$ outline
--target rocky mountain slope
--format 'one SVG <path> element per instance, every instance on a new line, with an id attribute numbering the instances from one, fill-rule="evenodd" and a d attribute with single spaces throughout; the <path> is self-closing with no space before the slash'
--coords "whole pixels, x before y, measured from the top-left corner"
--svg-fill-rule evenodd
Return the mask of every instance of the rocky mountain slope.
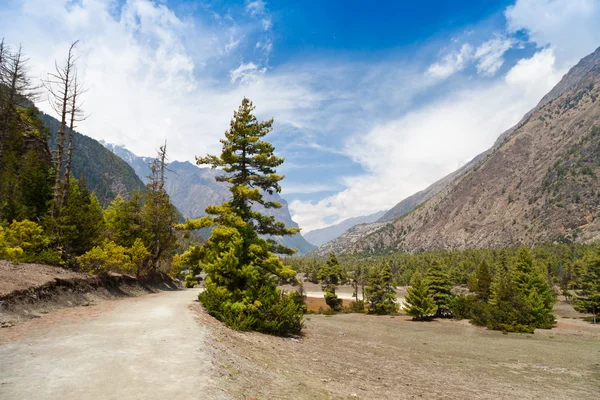
<path id="1" fill-rule="evenodd" d="M 166 176 L 165 188 L 173 203 L 185 218 L 195 218 L 206 215 L 205 210 L 207 206 L 221 203 L 229 199 L 230 193 L 227 184 L 215 181 L 215 177 L 220 171 L 209 168 L 201 168 L 189 162 L 174 161 L 169 164 Z M 148 157 L 139 157 L 124 147 L 111 144 L 103 143 L 108 149 L 127 162 L 135 171 L 141 179 L 146 180 L 149 173 L 148 165 L 153 159 Z M 289 227 L 299 227 L 291 218 L 287 202 L 275 193 L 270 200 L 282 203 L 281 209 L 260 209 L 266 214 L 274 216 L 277 220 L 283 222 Z M 316 247 L 306 241 L 300 233 L 293 236 L 278 238 L 274 238 L 289 247 L 297 249 L 302 254 L 312 250 Z"/>
<path id="2" fill-rule="evenodd" d="M 385 214 L 385 211 L 381 211 L 376 213 L 364 216 L 347 219 L 337 224 L 324 228 L 311 231 L 303 235 L 306 240 L 316 246 L 320 246 L 338 237 L 343 234 L 351 228 L 357 225 L 375 222 Z"/>
<path id="3" fill-rule="evenodd" d="M 495 247 L 555 241 L 590 241 L 600 239 L 600 193 L 598 189 L 600 170 L 600 53 L 600 48 L 576 65 L 548 95 L 513 128 L 503 134 L 491 149 L 479 156 L 444 188 L 412 211 L 370 232 L 350 245 L 346 252 L 378 252 Z"/>
<path id="4" fill-rule="evenodd" d="M 73 135 L 73 152 L 72 167 L 73 175 L 78 179 L 83 176 L 89 190 L 95 192 L 101 204 L 106 207 L 118 194 L 127 199 L 134 191 L 145 192 L 145 186 L 135 172 L 127 163 L 107 149 L 96 140 L 75 131 Z M 51 133 L 49 144 L 51 150 L 56 150 L 56 137 L 60 122 L 48 114 L 41 114 L 40 118 Z"/>

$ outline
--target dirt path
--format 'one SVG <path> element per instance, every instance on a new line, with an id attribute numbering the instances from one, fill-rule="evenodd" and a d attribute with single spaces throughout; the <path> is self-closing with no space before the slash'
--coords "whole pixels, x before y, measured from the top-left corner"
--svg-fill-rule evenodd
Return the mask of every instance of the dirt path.
<path id="1" fill-rule="evenodd" d="M 207 330 L 196 322 L 189 306 L 197 296 L 198 290 L 164 292 L 135 298 L 101 302 L 91 307 L 78 307 L 57 312 L 14 328 L 0 330 L 0 399 L 43 399 L 195 399 L 222 399 L 222 393 L 215 389 L 211 380 L 211 355 L 205 344 Z"/>

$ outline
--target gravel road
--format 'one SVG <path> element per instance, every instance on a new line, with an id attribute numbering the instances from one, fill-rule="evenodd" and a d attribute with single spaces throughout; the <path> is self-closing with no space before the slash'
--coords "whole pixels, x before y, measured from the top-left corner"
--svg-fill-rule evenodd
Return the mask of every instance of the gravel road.
<path id="1" fill-rule="evenodd" d="M 205 345 L 207 330 L 197 323 L 189 306 L 197 296 L 198 290 L 163 292 L 140 297 L 100 302 L 90 307 L 77 307 L 42 316 L 30 325 L 0 330 L 0 396 L 2 400 L 17 399 L 219 399 L 224 397 L 211 383 L 211 354 Z M 19 328 L 25 332 L 16 336 L 11 330 Z"/>

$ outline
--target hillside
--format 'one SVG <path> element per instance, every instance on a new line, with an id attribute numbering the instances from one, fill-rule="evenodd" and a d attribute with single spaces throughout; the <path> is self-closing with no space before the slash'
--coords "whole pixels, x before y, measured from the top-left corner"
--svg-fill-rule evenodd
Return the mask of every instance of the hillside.
<path id="1" fill-rule="evenodd" d="M 548 95 L 513 128 L 500 136 L 494 147 L 476 158 L 477 164 L 461 174 L 434 196 L 409 213 L 354 242 L 347 252 L 377 252 L 496 247 L 555 241 L 569 241 L 588 242 L 600 238 L 600 222 L 597 217 L 600 198 L 598 190 L 600 165 L 600 102 L 600 48 L 576 65 Z"/>
<path id="2" fill-rule="evenodd" d="M 347 219 L 337 224 L 324 228 L 311 231 L 303 235 L 306 240 L 316 246 L 320 246 L 338 237 L 353 227 L 360 224 L 373 223 L 383 216 L 387 212 L 381 211 L 376 213 L 364 216 Z"/>
<path id="3" fill-rule="evenodd" d="M 138 177 L 135 172 L 127 163 L 107 149 L 98 141 L 75 131 L 73 135 L 73 144 L 74 148 L 72 166 L 73 175 L 77 178 L 83 176 L 89 190 L 95 192 L 101 204 L 106 207 L 118 194 L 127 199 L 134 191 L 145 192 L 145 185 Z M 41 114 L 40 118 L 51 133 L 49 145 L 52 150 L 56 150 L 56 135 L 59 128 L 60 122 L 48 114 Z"/>
<path id="4" fill-rule="evenodd" d="M 227 184 L 215 181 L 215 177 L 220 171 L 209 168 L 201 168 L 189 162 L 174 161 L 169 164 L 166 176 L 165 188 L 173 203 L 185 218 L 195 218 L 206 215 L 205 210 L 207 206 L 221 203 L 227 200 L 230 194 Z M 124 160 L 133 168 L 140 178 L 144 180 L 149 173 L 148 164 L 152 159 L 147 157 L 139 157 L 124 147 L 116 145 L 104 143 L 106 147 Z M 281 209 L 260 210 L 266 214 L 275 216 L 277 220 L 283 222 L 289 227 L 299 227 L 291 218 L 287 202 L 275 193 L 273 197 L 266 195 L 266 199 L 282 203 Z M 298 249 L 300 253 L 306 253 L 316 247 L 307 242 L 300 233 L 290 237 L 274 238 L 287 246 Z"/>

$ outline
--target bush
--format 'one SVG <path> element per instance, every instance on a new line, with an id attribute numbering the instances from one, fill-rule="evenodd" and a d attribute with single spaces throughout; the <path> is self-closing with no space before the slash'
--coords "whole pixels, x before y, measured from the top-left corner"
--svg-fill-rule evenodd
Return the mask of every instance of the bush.
<path id="1" fill-rule="evenodd" d="M 261 299 L 250 303 L 246 301 L 233 301 L 232 293 L 225 288 L 217 286 L 208 278 L 206 282 L 206 289 L 198 297 L 210 314 L 232 328 L 239 330 L 254 330 L 271 334 L 282 335 L 293 333 L 299 333 L 303 325 L 302 319 L 306 309 L 303 296 L 295 291 L 289 294 L 284 294 L 280 290 L 264 287 L 260 289 L 257 297 Z"/>
<path id="2" fill-rule="evenodd" d="M 338 312 L 342 310 L 343 302 L 343 300 L 338 298 L 338 296 L 333 292 L 329 291 L 325 291 L 325 295 L 324 296 L 326 304 L 330 307 L 330 309 L 336 312 Z"/>
<path id="3" fill-rule="evenodd" d="M 133 268 L 128 252 L 127 248 L 120 246 L 109 240 L 105 240 L 100 246 L 96 246 L 81 256 L 77 257 L 77 259 L 83 269 L 93 274 L 106 274 L 109 272 L 120 272 L 124 273 L 131 272 Z"/>
<path id="4" fill-rule="evenodd" d="M 184 286 L 187 288 L 193 288 L 194 286 L 198 284 L 198 282 L 195 278 L 194 274 L 192 273 L 190 273 L 186 275 L 184 281 Z"/>
<path id="5" fill-rule="evenodd" d="M 34 262 L 57 265 L 61 263 L 61 253 L 57 250 L 48 248 L 50 240 L 45 234 L 42 227 L 36 223 L 28 220 L 21 221 L 13 221 L 8 228 L 4 228 L 0 227 L 0 257 L 19 262 Z"/>
<path id="6" fill-rule="evenodd" d="M 349 312 L 356 313 L 364 313 L 365 311 L 365 303 L 362 299 L 357 301 L 351 301 L 348 306 L 346 310 Z"/>
<path id="7" fill-rule="evenodd" d="M 459 320 L 472 318 L 472 312 L 475 304 L 477 300 L 474 295 L 469 295 L 463 292 L 453 297 L 450 303 L 450 308 L 453 318 Z"/>

